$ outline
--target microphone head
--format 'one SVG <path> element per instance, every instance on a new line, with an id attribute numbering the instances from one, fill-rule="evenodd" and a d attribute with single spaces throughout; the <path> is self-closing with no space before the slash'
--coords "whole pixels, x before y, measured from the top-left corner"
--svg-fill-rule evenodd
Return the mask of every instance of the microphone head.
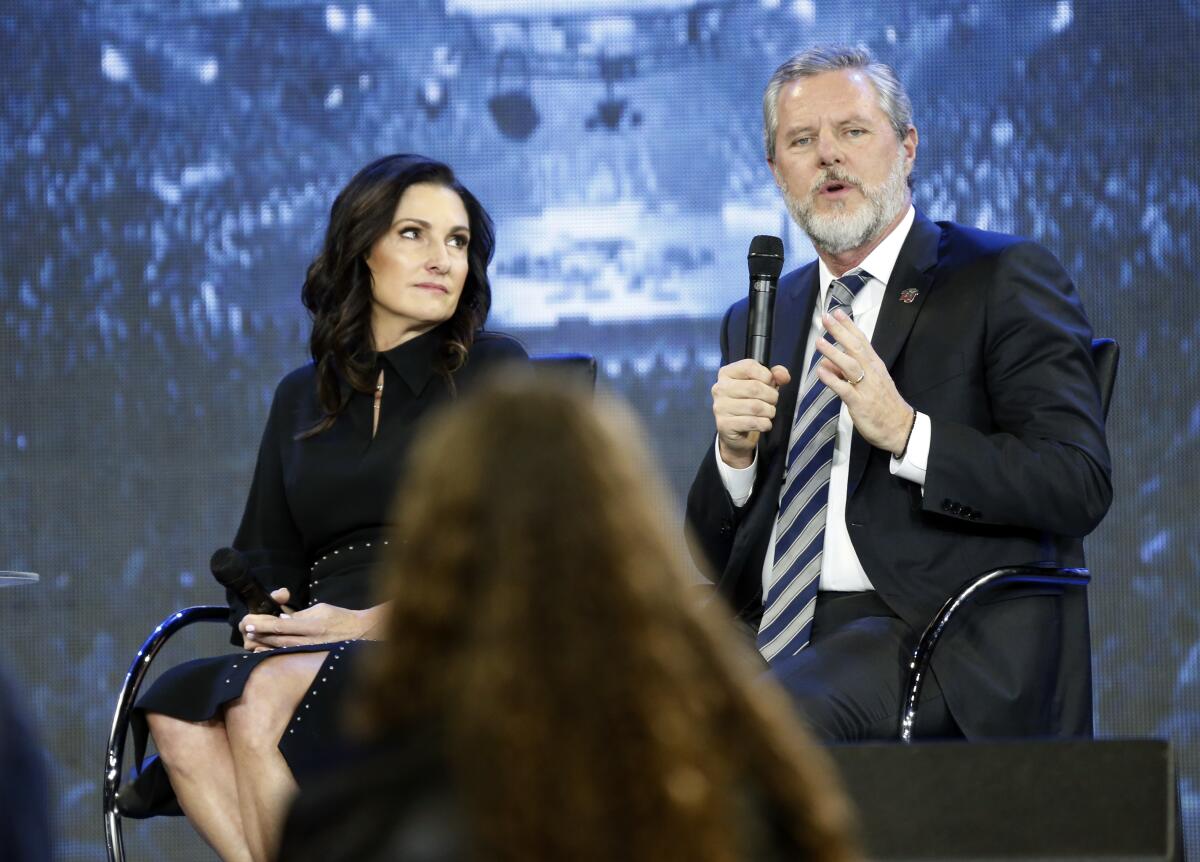
<path id="1" fill-rule="evenodd" d="M 245 574 L 248 569 L 248 564 L 244 555 L 232 547 L 223 547 L 214 552 L 210 560 L 210 569 L 214 577 L 223 585 L 227 585 L 239 576 Z"/>
<path id="2" fill-rule="evenodd" d="M 778 237 L 767 235 L 758 235 L 753 238 L 748 253 L 748 262 L 749 274 L 752 279 L 763 278 L 774 280 L 778 279 L 782 271 L 784 260 L 784 248 L 782 240 Z"/>

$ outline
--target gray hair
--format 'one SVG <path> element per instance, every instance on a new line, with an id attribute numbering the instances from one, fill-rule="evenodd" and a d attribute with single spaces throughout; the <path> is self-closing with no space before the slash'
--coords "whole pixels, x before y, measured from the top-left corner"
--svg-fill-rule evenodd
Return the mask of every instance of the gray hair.
<path id="1" fill-rule="evenodd" d="M 819 45 L 810 48 L 792 57 L 779 66 L 771 77 L 763 96 L 764 140 L 768 159 L 773 161 L 775 157 L 775 141 L 778 129 L 778 99 L 784 86 L 795 80 L 826 72 L 847 69 L 861 70 L 872 82 L 879 96 L 880 107 L 887 116 L 898 138 L 902 140 L 912 126 L 912 106 L 909 98 L 893 69 L 886 64 L 876 61 L 868 48 L 831 45 Z"/>

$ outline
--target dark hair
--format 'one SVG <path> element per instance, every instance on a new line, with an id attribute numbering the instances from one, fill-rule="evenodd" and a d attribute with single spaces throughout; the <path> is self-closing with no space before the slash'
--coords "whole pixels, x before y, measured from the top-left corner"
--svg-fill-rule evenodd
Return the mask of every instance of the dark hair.
<path id="1" fill-rule="evenodd" d="M 494 860 L 569 859 L 579 862 L 673 858 L 712 862 L 752 857 L 758 816 L 778 824 L 797 859 L 842 862 L 854 858 L 847 807 L 825 755 L 805 736 L 780 688 L 757 679 L 760 664 L 714 607 L 701 605 L 675 538 L 665 527 L 673 510 L 628 409 L 539 382 L 511 377 L 460 401 L 435 420 L 410 451 L 406 489 L 396 495 L 393 539 L 380 560 L 385 598 L 393 600 L 384 639 L 369 661 L 352 714 L 360 729 L 385 737 L 415 721 L 434 719 L 447 735 L 448 754 L 463 793 L 479 858 Z"/>
<path id="2" fill-rule="evenodd" d="M 477 198 L 458 181 L 449 166 L 416 154 L 395 154 L 380 159 L 361 169 L 339 194 L 332 205 L 323 247 L 308 269 L 301 298 L 313 321 L 309 348 L 316 367 L 318 399 L 324 415 L 302 438 L 328 429 L 348 404 L 353 391 L 372 392 L 377 353 L 370 329 L 372 278 L 366 259 L 375 243 L 390 228 L 398 202 L 410 185 L 429 182 L 452 190 L 460 196 L 469 218 L 468 270 L 462 295 L 451 319 L 439 327 L 445 336 L 435 356 L 435 370 L 453 390 L 452 373 L 464 364 L 477 331 L 485 324 L 492 300 L 487 268 L 494 252 L 495 238 L 493 222 Z"/>

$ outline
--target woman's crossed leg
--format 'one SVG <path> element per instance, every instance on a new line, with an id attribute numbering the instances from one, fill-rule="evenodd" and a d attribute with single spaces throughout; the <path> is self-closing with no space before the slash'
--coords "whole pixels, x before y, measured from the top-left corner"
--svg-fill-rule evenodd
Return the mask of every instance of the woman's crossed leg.
<path id="1" fill-rule="evenodd" d="M 261 662 L 249 675 L 241 696 L 227 704 L 222 715 L 204 722 L 189 722 L 152 712 L 147 715 L 152 735 L 181 807 L 197 831 L 225 862 L 269 862 L 278 843 L 284 815 L 297 785 L 277 745 L 287 725 L 327 656 L 328 652 L 286 653 Z"/>

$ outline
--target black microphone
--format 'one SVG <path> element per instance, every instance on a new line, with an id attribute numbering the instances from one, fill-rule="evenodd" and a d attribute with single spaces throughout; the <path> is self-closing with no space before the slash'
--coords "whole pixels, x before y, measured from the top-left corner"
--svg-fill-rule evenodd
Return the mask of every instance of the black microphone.
<path id="1" fill-rule="evenodd" d="M 281 612 L 281 608 L 257 580 L 249 572 L 248 562 L 245 556 L 234 548 L 224 547 L 214 552 L 210 561 L 210 570 L 217 581 L 240 597 L 251 614 L 266 614 L 278 616 Z"/>
<path id="2" fill-rule="evenodd" d="M 784 249 L 782 240 L 778 237 L 766 235 L 758 235 L 752 241 L 747 255 L 750 281 L 749 298 L 749 309 L 746 334 L 746 355 L 764 366 L 768 365 L 772 334 L 775 297 L 778 279 L 782 271 L 784 260 Z"/>

